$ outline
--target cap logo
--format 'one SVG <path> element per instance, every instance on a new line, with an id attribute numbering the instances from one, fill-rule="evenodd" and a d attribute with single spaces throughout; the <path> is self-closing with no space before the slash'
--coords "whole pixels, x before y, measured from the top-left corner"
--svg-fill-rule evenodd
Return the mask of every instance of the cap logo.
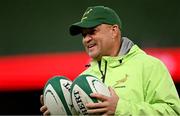
<path id="1" fill-rule="evenodd" d="M 84 13 L 82 18 L 81 21 L 81 22 L 88 17 L 86 16 L 94 9 L 90 9 Z"/>

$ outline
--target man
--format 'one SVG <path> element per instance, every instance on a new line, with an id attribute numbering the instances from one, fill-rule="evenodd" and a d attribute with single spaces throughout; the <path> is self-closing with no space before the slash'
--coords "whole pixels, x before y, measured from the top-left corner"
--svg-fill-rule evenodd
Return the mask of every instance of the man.
<path id="1" fill-rule="evenodd" d="M 80 22 L 75 23 L 70 26 L 70 34 L 73 35 L 82 34 L 83 38 L 82 42 L 88 55 L 93 59 L 90 63 L 89 68 L 81 74 L 90 74 L 95 76 L 101 79 L 109 88 L 112 97 L 107 97 L 100 94 L 92 94 L 90 96 L 98 99 L 103 102 L 97 103 L 90 103 L 86 104 L 89 114 L 112 115 L 154 115 L 180 115 L 180 102 L 178 94 L 171 77 L 167 69 L 163 63 L 159 60 L 153 57 L 148 55 L 144 52 L 135 44 L 132 41 L 125 37 L 121 37 L 121 33 L 122 27 L 121 21 L 119 17 L 115 12 L 115 11 L 107 7 L 101 6 L 95 6 L 91 7 L 88 7 L 83 16 Z M 41 110 L 44 114 L 48 114 L 47 106 L 42 106 Z"/>

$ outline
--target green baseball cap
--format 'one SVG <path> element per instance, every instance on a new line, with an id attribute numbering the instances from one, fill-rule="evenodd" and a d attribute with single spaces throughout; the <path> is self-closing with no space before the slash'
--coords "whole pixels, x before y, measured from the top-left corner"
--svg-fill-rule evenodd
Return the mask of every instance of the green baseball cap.
<path id="1" fill-rule="evenodd" d="M 82 20 L 78 22 L 71 25 L 69 29 L 71 35 L 74 36 L 72 35 L 77 35 L 81 33 L 82 28 L 92 28 L 97 26 L 101 24 L 111 24 L 109 25 L 117 24 L 121 29 L 122 27 L 121 21 L 119 17 L 114 10 L 108 7 L 100 6 L 91 6 L 93 7 L 88 7 L 83 15 L 81 19 Z"/>

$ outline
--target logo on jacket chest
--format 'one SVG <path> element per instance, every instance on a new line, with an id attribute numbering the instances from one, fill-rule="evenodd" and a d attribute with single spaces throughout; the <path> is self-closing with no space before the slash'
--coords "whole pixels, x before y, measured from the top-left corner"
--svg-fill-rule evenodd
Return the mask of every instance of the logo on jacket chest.
<path id="1" fill-rule="evenodd" d="M 116 81 L 115 84 L 114 83 L 112 87 L 115 88 L 125 88 L 126 87 L 125 83 L 128 79 L 128 74 L 125 74 L 124 77 Z M 119 77 L 118 76 L 118 78 L 119 78 Z"/>

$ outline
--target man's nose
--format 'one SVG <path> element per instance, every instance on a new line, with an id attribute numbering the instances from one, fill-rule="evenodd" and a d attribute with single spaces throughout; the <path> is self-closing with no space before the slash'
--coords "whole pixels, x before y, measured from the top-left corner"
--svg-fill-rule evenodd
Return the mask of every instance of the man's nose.
<path id="1" fill-rule="evenodd" d="M 84 41 L 87 43 L 92 40 L 92 36 L 88 34 L 84 37 Z"/>

